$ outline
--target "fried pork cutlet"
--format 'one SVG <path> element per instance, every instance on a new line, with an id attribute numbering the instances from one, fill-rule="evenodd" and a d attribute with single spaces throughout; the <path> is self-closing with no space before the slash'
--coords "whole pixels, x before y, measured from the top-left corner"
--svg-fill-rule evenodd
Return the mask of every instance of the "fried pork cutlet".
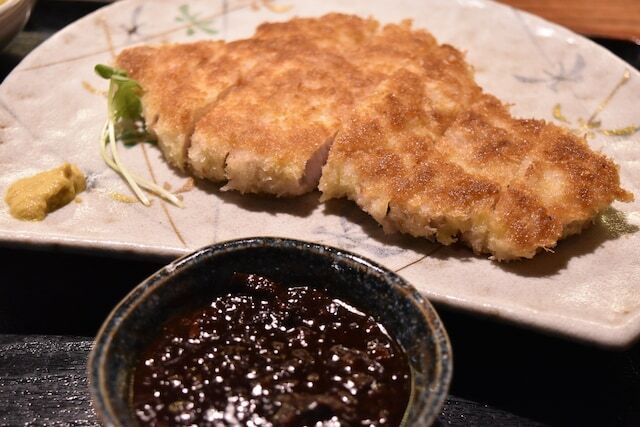
<path id="1" fill-rule="evenodd" d="M 249 81 L 240 83 L 198 121 L 189 152 L 189 162 L 192 170 L 197 176 L 216 181 L 228 181 L 224 188 L 253 193 L 262 192 L 279 195 L 294 195 L 306 193 L 316 188 L 330 144 L 341 123 L 341 119 L 348 116 L 359 94 L 368 84 L 361 72 L 342 57 L 323 50 L 316 50 L 303 47 L 302 51 L 277 59 L 277 65 L 261 67 Z"/>
<path id="2" fill-rule="evenodd" d="M 559 239 L 579 231 L 597 214 L 615 200 L 628 201 L 633 196 L 621 188 L 616 166 L 604 156 L 590 151 L 585 141 L 558 127 L 538 120 L 522 120 L 513 118 L 501 102 L 489 95 L 480 95 L 470 108 L 462 108 L 452 124 L 440 135 L 443 126 L 434 125 L 440 116 L 427 106 L 433 105 L 431 92 L 420 76 L 404 71 L 382 84 L 375 94 L 361 104 L 351 120 L 337 136 L 322 174 L 320 185 L 324 200 L 348 196 L 389 231 L 398 231 L 434 239 L 446 245 L 460 239 L 479 252 L 489 252 L 498 260 L 533 257 L 539 249 L 553 248 Z"/>
<path id="3" fill-rule="evenodd" d="M 311 191 L 316 187 L 331 139 L 361 92 L 374 83 L 344 58 L 372 36 L 378 25 L 375 20 L 331 13 L 321 19 L 294 19 L 285 23 L 260 25 L 254 38 L 228 43 L 214 42 L 134 48 L 121 52 L 116 63 L 140 82 L 145 91 L 142 99 L 148 127 L 157 134 L 160 146 L 169 163 L 183 170 L 188 168 L 197 176 L 216 181 L 228 181 L 225 188 L 248 192 L 264 192 L 279 195 L 296 195 Z"/>
<path id="4" fill-rule="evenodd" d="M 255 37 L 284 45 L 283 54 L 255 68 L 251 79 L 241 82 L 231 90 L 197 123 L 189 153 L 189 163 L 195 175 L 217 181 L 227 181 L 225 188 L 248 192 L 263 192 L 280 195 L 293 195 L 305 193 L 316 187 L 327 152 L 335 134 L 349 116 L 353 107 L 382 81 L 399 69 L 413 69 L 422 76 L 432 95 L 434 124 L 444 128 L 450 122 L 461 105 L 467 105 L 481 92 L 461 54 L 449 46 L 439 46 L 433 37 L 423 31 L 411 31 L 409 23 L 386 26 L 376 33 L 370 21 L 336 15 L 320 20 L 299 19 L 282 24 L 271 24 L 259 28 Z"/>
<path id="5" fill-rule="evenodd" d="M 261 63 L 271 61 L 274 56 L 282 56 L 283 51 L 281 47 L 262 40 L 247 39 L 229 43 L 218 41 L 204 41 L 187 44 L 171 44 L 154 47 L 142 46 L 124 50 L 116 59 L 116 63 L 140 83 L 144 90 L 142 100 L 147 127 L 157 135 L 160 147 L 167 161 L 173 166 L 184 171 L 186 167 L 187 149 L 196 123 L 209 107 L 217 102 L 227 91 L 241 80 L 249 78 L 252 69 Z"/>
<path id="6" fill-rule="evenodd" d="M 134 79 L 138 80 L 144 89 L 142 100 L 147 127 L 155 132 L 165 157 L 170 164 L 184 171 L 186 156 L 186 147 L 195 122 L 205 108 L 238 79 L 238 65 L 223 59 L 227 50 L 225 42 L 208 41 L 182 45 L 169 45 L 158 47 L 142 46 L 125 50 L 117 58 L 117 65 L 127 71 Z"/>
<path id="7" fill-rule="evenodd" d="M 344 55 L 367 42 L 377 31 L 380 24 L 374 19 L 336 13 L 329 13 L 320 18 L 295 18 L 285 22 L 271 23 L 262 23 L 257 29 L 253 39 L 272 40 L 303 40 L 312 42 L 316 47 Z"/>
<path id="8" fill-rule="evenodd" d="M 499 100 L 482 92 L 462 54 L 451 46 L 439 44 L 427 31 L 413 30 L 409 21 L 380 27 L 376 20 L 332 13 L 320 18 L 300 19 L 260 25 L 252 38 L 231 42 L 208 42 L 127 49 L 118 57 L 117 63 L 139 81 L 144 89 L 143 104 L 148 127 L 158 135 L 160 146 L 169 163 L 199 177 L 226 183 L 224 189 L 295 196 L 315 189 L 319 179 L 323 200 L 348 196 L 388 230 L 436 239 L 446 245 L 461 239 L 478 252 L 490 252 L 498 261 L 533 256 L 538 250 L 551 248 L 563 237 L 577 232 L 614 200 L 629 201 L 633 196 L 621 189 L 616 166 L 605 157 L 590 150 L 585 141 L 563 129 L 541 121 L 514 119 Z"/>

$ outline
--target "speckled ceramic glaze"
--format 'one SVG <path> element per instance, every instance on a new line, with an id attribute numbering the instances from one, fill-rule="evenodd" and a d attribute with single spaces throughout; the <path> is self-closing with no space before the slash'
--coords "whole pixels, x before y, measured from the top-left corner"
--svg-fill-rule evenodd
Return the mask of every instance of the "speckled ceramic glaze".
<path id="1" fill-rule="evenodd" d="M 607 346 L 626 346 L 640 336 L 640 131 L 640 74 L 630 66 L 587 39 L 544 20 L 491 1 L 472 0 L 121 0 L 84 18 L 48 39 L 21 63 L 0 87 L 0 195 L 17 179 L 70 161 L 87 173 L 90 185 L 79 203 L 72 203 L 36 223 L 13 220 L 4 203 L 0 203 L 0 245 L 40 245 L 175 258 L 211 243 L 260 235 L 280 236 L 330 245 L 361 254 L 402 275 L 432 301 Z M 620 167 L 622 186 L 636 194 L 635 203 L 616 203 L 589 230 L 561 242 L 552 252 L 540 254 L 530 261 L 497 264 L 458 245 L 446 247 L 421 239 L 385 234 L 374 220 L 347 199 L 320 204 L 318 192 L 289 200 L 219 191 L 219 186 L 199 181 L 193 186 L 187 177 L 168 167 L 157 147 L 142 144 L 120 152 L 131 171 L 181 192 L 186 209 L 171 207 L 156 199 L 148 209 L 138 203 L 122 203 L 132 194 L 123 179 L 107 167 L 99 156 L 98 138 L 107 113 L 105 96 L 106 84 L 92 70 L 96 63 L 110 63 L 123 48 L 140 43 L 189 42 L 202 39 L 237 39 L 250 36 L 261 22 L 286 20 L 296 16 L 318 16 L 333 11 L 374 17 L 384 23 L 413 19 L 414 27 L 427 29 L 441 41 L 466 52 L 466 60 L 474 67 L 476 78 L 486 91 L 513 105 L 512 110 L 517 116 L 542 118 L 587 134 L 589 146 L 613 158 Z"/>
<path id="2" fill-rule="evenodd" d="M 124 426 L 135 425 L 135 418 L 129 405 L 132 368 L 139 354 L 159 330 L 159 326 L 173 314 L 189 307 L 201 305 L 216 296 L 228 293 L 231 274 L 235 272 L 252 273 L 266 276 L 280 282 L 325 286 L 330 294 L 342 299 L 376 318 L 403 347 L 407 353 L 414 376 L 414 390 L 408 407 L 407 426 L 426 426 L 431 424 L 438 415 L 447 393 L 452 371 L 451 349 L 444 327 L 433 308 L 417 291 L 398 275 L 358 255 L 326 246 L 294 240 L 273 238 L 252 238 L 223 243 L 207 247 L 171 263 L 140 284 L 117 306 L 103 325 L 97 337 L 88 364 L 90 388 L 95 410 L 106 425 Z"/>

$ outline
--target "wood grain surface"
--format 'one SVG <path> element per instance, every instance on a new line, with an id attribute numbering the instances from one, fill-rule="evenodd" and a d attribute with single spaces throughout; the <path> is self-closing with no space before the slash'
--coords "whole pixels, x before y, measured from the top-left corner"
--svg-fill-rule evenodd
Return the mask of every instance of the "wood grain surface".
<path id="1" fill-rule="evenodd" d="M 631 40 L 640 43 L 640 0 L 498 0 L 504 3 L 540 16 L 551 21 L 567 27 L 579 33 L 589 36 L 595 36 Z"/>
<path id="2" fill-rule="evenodd" d="M 25 425 L 44 425 L 55 426 L 70 425 L 79 426 L 98 425 L 97 420 L 91 407 L 87 388 L 86 369 L 87 356 L 91 346 L 91 340 L 78 338 L 47 336 L 28 336 L 0 335 L 0 424 L 4 426 Z"/>
<path id="3" fill-rule="evenodd" d="M 95 426 L 99 425 L 90 403 L 86 374 L 86 364 L 92 341 L 86 338 L 51 336 L 0 335 L 0 426 Z M 436 425 L 443 426 L 495 425 L 508 426 L 534 426 L 538 424 L 497 409 L 464 399 L 449 396 L 442 413 Z"/>

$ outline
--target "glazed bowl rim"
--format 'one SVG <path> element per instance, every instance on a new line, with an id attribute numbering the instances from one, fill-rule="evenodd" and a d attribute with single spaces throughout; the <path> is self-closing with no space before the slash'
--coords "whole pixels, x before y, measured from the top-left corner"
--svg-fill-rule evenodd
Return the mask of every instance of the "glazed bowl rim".
<path id="1" fill-rule="evenodd" d="M 0 19 L 8 16 L 10 12 L 14 11 L 16 9 L 20 6 L 24 6 L 31 7 L 30 3 L 34 0 L 7 0 L 3 3 L 0 3 Z M 7 15 L 4 14 L 7 13 Z"/>
<path id="2" fill-rule="evenodd" d="M 452 376 L 453 366 L 452 352 L 449 338 L 443 324 L 433 306 L 409 283 L 396 273 L 363 256 L 341 249 L 321 244 L 294 239 L 275 237 L 251 237 L 212 244 L 196 250 L 169 263 L 149 276 L 133 288 L 112 310 L 101 326 L 94 340 L 87 364 L 88 383 L 92 404 L 99 420 L 108 426 L 119 425 L 112 403 L 112 397 L 106 385 L 108 376 L 105 371 L 110 347 L 114 337 L 125 319 L 173 275 L 195 263 L 203 262 L 210 257 L 262 247 L 279 248 L 292 248 L 322 256 L 328 253 L 330 257 L 351 263 L 372 272 L 406 299 L 410 299 L 419 310 L 433 337 L 436 361 L 432 384 L 428 392 L 434 398 L 423 407 L 422 412 L 430 411 L 429 416 L 425 419 L 430 426 L 438 416 L 447 396 Z"/>

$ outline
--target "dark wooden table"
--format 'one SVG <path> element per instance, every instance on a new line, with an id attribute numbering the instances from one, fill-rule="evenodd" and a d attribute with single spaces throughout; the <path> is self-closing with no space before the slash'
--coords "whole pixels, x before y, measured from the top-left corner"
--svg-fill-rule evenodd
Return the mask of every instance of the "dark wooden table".
<path id="1" fill-rule="evenodd" d="M 0 285 L 0 425 L 97 425 L 87 393 L 85 366 L 92 338 L 111 308 L 139 281 L 159 268 L 167 260 L 111 259 L 97 255 L 48 252 L 11 248 L 0 248 L 2 279 Z M 608 351 L 574 343 L 440 307 L 440 313 L 450 334 L 455 358 L 455 372 L 450 396 L 438 422 L 442 426 L 493 425 L 508 426 L 557 425 L 640 426 L 640 344 L 625 351 Z M 76 19 L 96 9 L 101 3 L 40 0 L 26 29 L 0 56 L 0 82 L 26 54 L 54 32 Z M 635 45 L 605 40 L 596 40 L 637 67 L 640 65 L 640 48 Z"/>
<path id="2" fill-rule="evenodd" d="M 567 27 L 579 33 L 588 35 L 628 40 L 640 40 L 640 3 L 636 0 L 531 0 L 497 0 L 499 1 L 530 12 Z"/>

